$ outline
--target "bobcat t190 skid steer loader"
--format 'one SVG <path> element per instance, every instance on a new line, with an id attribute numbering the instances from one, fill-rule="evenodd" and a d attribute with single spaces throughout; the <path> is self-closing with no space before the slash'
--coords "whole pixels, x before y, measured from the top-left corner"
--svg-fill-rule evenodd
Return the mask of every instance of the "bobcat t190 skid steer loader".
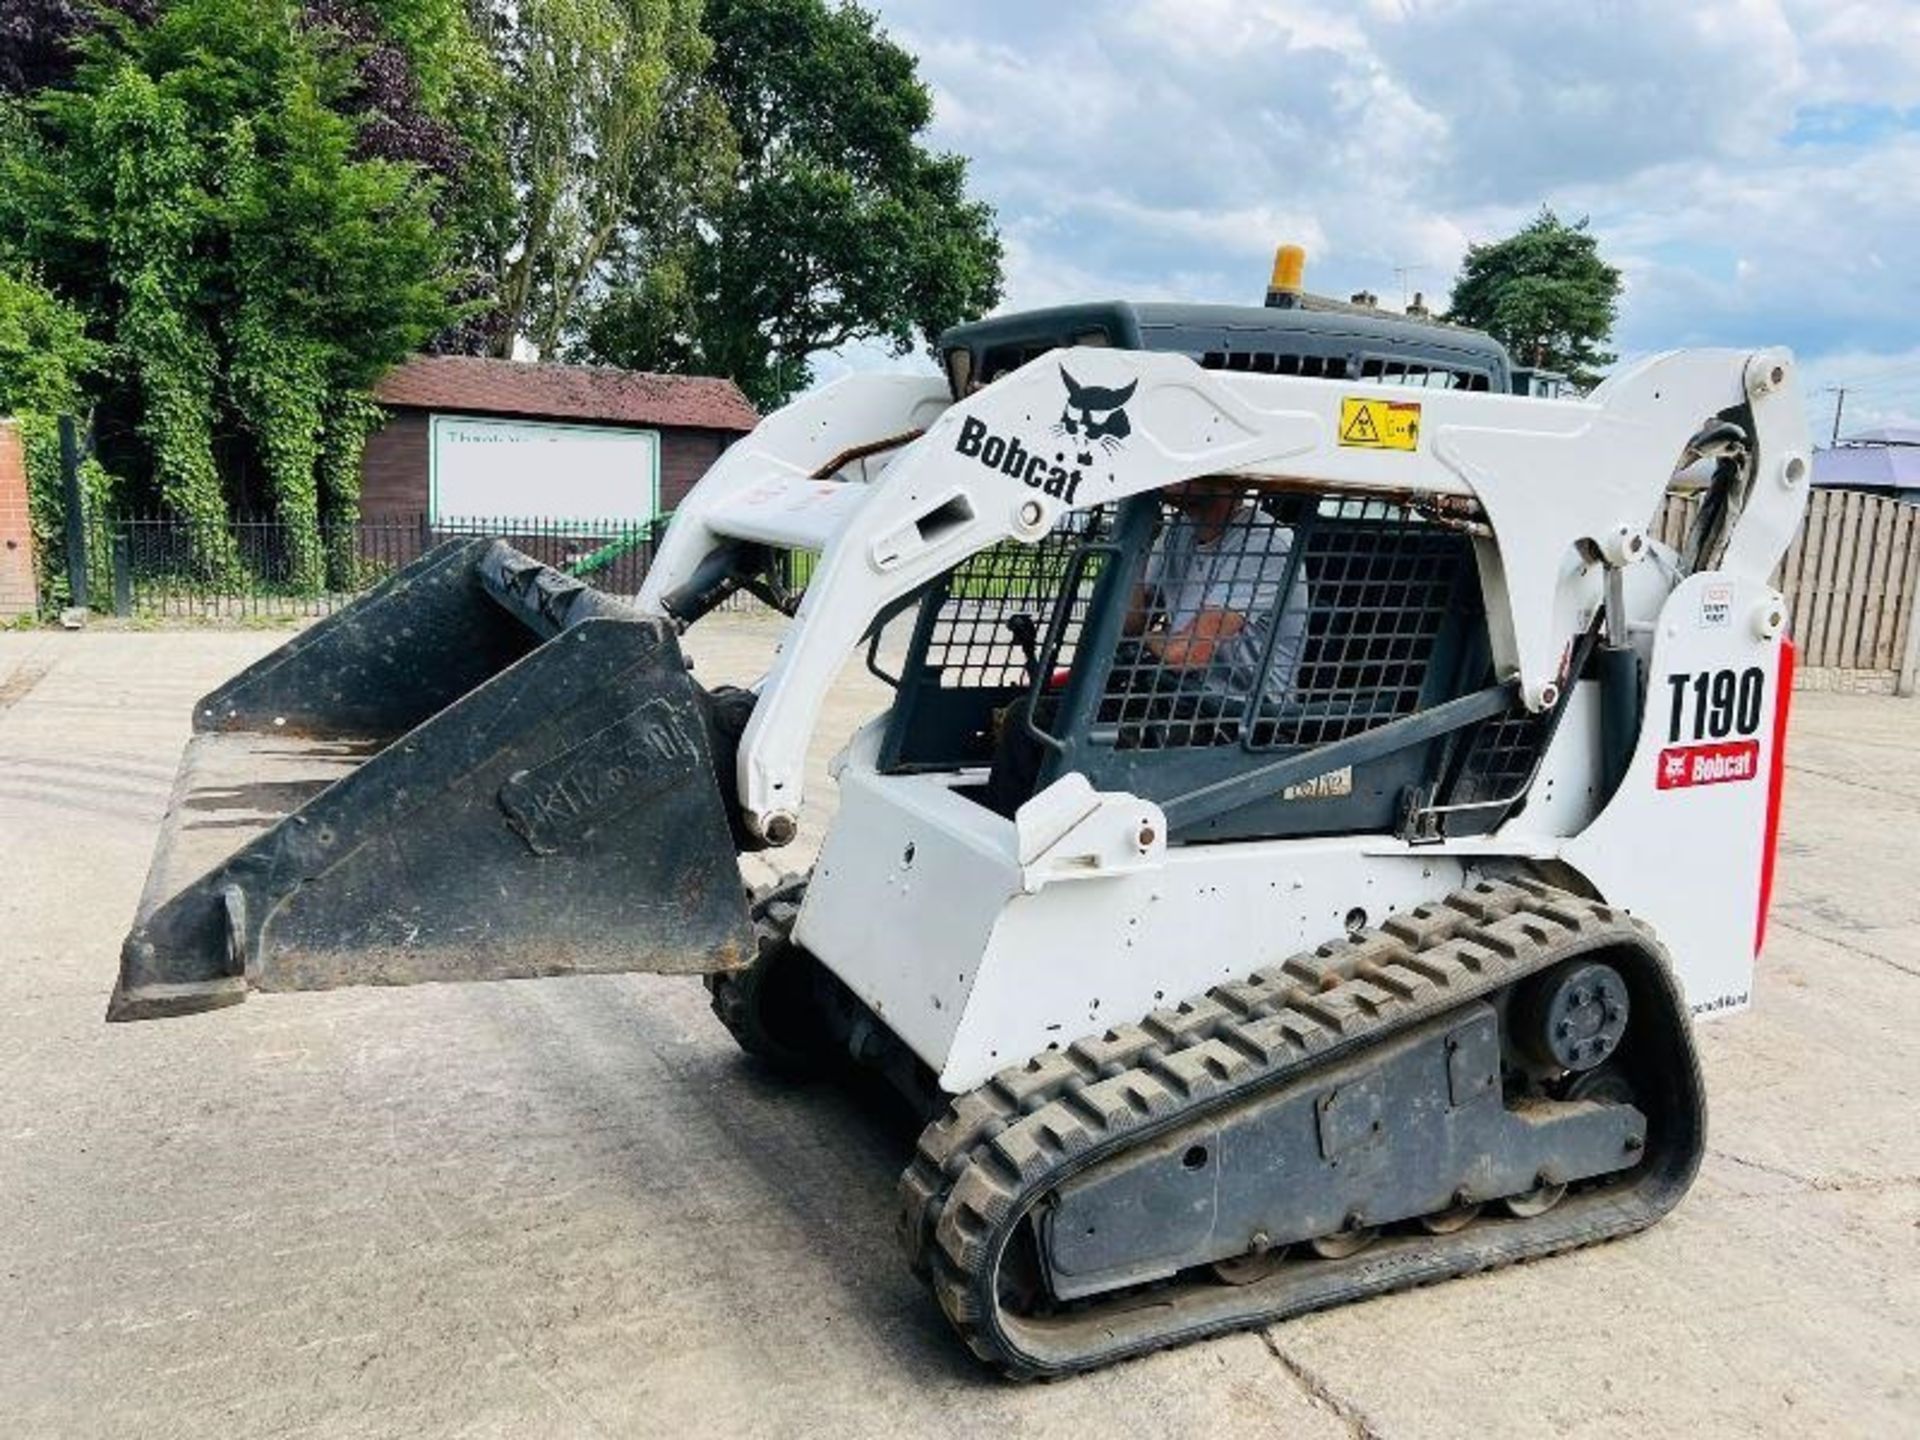
<path id="1" fill-rule="evenodd" d="M 1766 914 L 1791 659 L 1771 574 L 1806 504 L 1810 453 L 1792 359 L 1783 351 L 1669 353 L 1626 368 L 1579 401 L 1513 396 L 1500 349 L 1474 333 L 1310 306 L 1285 287 L 1270 308 L 1103 305 L 1007 317 L 950 333 L 944 379 L 856 375 L 793 403 L 730 450 L 677 513 L 637 601 L 608 598 L 493 541 L 449 542 L 206 697 L 110 1009 L 121 1020 L 204 1011 L 264 990 L 632 970 L 706 973 L 717 1011 L 748 1049 L 793 1069 L 875 1065 L 929 1116 L 900 1190 L 900 1234 L 909 1259 L 977 1354 L 1019 1376 L 1076 1371 L 1157 1347 L 1635 1231 L 1678 1202 L 1702 1156 L 1705 1108 L 1688 1015 L 1745 1007 Z M 836 671 L 861 646 L 894 695 L 837 760 L 838 809 L 810 874 L 745 899 L 736 856 L 794 840 L 807 744 Z M 683 663 L 680 633 L 741 587 L 792 611 L 770 671 L 753 691 L 704 690 Z M 1675 478 L 1700 490 L 1699 521 L 1678 553 L 1647 533 Z M 780 550 L 819 553 L 798 603 L 778 585 Z M 893 618 L 912 631 L 902 660 L 878 636 Z"/>

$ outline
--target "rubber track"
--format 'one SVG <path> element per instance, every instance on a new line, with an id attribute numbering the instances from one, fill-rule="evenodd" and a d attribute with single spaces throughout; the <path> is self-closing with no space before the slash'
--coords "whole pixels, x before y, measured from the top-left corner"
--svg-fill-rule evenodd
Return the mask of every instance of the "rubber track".
<path id="1" fill-rule="evenodd" d="M 1335 941 L 1168 1009 L 1010 1067 L 956 1100 L 924 1133 L 900 1185 L 899 1236 L 909 1259 L 976 1355 L 1017 1376 L 1079 1370 L 1209 1333 L 1270 1322 L 1304 1304 L 1199 1330 L 1168 1319 L 1168 1333 L 1157 1341 L 1119 1340 L 1079 1357 L 1041 1362 L 1012 1349 L 995 1316 L 981 1313 L 982 1268 L 997 1264 L 1007 1233 L 1088 1150 L 1124 1151 L 1127 1135 L 1146 1130 L 1156 1137 L 1184 1119 L 1262 1089 L 1288 1084 L 1391 1033 L 1494 992 L 1572 952 L 1604 944 L 1629 944 L 1666 959 L 1648 927 L 1624 912 L 1537 881 L 1477 883 L 1350 938 Z M 1516 1252 L 1470 1268 L 1544 1252 Z"/>
<path id="2" fill-rule="evenodd" d="M 742 970 L 706 975 L 705 982 L 713 1012 L 745 1052 L 776 1065 L 794 1066 L 796 1058 L 760 1028 L 756 1018 L 754 988 L 764 967 L 771 963 L 775 953 L 789 943 L 807 881 L 806 874 L 788 873 L 749 894 L 749 909 L 755 933 L 755 958 Z"/>

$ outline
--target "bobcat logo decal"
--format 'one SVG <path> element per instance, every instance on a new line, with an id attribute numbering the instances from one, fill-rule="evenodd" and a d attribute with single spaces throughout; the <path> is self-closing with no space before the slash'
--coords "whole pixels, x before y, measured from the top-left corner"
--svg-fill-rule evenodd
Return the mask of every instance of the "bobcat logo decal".
<path id="1" fill-rule="evenodd" d="M 1097 442 L 1109 452 L 1117 451 L 1131 433 L 1131 424 L 1124 408 L 1137 390 L 1137 379 L 1118 389 L 1079 384 L 1062 366 L 1059 372 L 1068 394 L 1059 420 L 1053 427 L 1053 434 L 1071 437 L 1081 446 L 1076 458 L 1082 465 L 1093 463 L 1092 446 Z"/>
<path id="2" fill-rule="evenodd" d="M 1093 465 L 1095 445 L 1114 453 L 1131 434 L 1132 428 L 1125 407 L 1137 391 L 1137 378 L 1120 388 L 1081 385 L 1062 367 L 1060 372 L 1067 394 L 1059 419 L 1049 429 L 1063 443 L 1049 458 L 1031 441 L 1008 434 L 996 434 L 979 415 L 965 415 L 954 441 L 955 452 L 1043 493 L 1075 506 L 1087 466 Z M 1071 464 L 1068 459 L 1068 447 L 1075 451 Z"/>

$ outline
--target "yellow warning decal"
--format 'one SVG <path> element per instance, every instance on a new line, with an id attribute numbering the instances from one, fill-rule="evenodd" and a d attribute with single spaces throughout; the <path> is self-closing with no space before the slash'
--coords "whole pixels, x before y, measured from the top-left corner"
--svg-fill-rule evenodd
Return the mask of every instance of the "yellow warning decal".
<path id="1" fill-rule="evenodd" d="M 1417 451 L 1420 429 L 1421 405 L 1416 402 L 1391 402 L 1373 398 L 1344 397 L 1341 403 L 1339 445 L 1372 449 L 1407 451 Z"/>

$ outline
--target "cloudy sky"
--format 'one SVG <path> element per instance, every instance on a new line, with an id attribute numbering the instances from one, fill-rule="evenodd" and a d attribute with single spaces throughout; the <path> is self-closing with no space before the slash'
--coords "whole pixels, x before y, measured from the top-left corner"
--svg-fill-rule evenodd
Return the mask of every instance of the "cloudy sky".
<path id="1" fill-rule="evenodd" d="M 1830 418 L 1829 384 L 1849 384 L 1846 427 L 1920 416 L 1920 0 L 1041 0 L 864 0 L 919 61 L 936 97 L 935 145 L 972 157 L 975 190 L 996 206 L 1007 251 L 1007 308 L 1103 296 L 1257 301 L 1276 242 L 1292 238 L 1309 249 L 1309 287 L 1341 296 L 1365 287 L 1393 304 L 1412 289 L 1443 296 L 1468 243 L 1508 234 L 1547 202 L 1568 218 L 1586 215 L 1627 282 L 1614 346 L 1626 354 L 1683 345 L 1789 343 L 1808 362 L 1809 410 Z"/>

